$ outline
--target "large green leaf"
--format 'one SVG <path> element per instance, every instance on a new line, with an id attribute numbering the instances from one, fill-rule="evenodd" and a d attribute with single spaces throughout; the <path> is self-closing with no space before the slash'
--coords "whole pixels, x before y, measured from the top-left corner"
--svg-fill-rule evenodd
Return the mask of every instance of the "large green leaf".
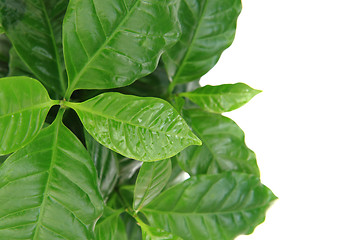
<path id="1" fill-rule="evenodd" d="M 269 206 L 276 198 L 268 188 L 261 184 L 258 178 L 252 175 L 235 172 L 227 172 L 222 174 L 212 175 L 205 175 L 193 177 L 178 185 L 165 191 L 144 208 L 142 211 L 146 216 L 152 226 L 158 227 L 175 234 L 186 240 L 213 240 L 228 240 L 233 240 L 237 235 L 244 234 L 250 234 L 256 226 L 264 221 L 266 211 Z"/>
<path id="2" fill-rule="evenodd" d="M 208 85 L 197 89 L 191 92 L 180 93 L 180 95 L 188 98 L 195 103 L 205 110 L 210 112 L 221 113 L 231 111 L 236 109 L 242 106 L 248 102 L 257 94 L 261 92 L 252 88 L 245 84 L 241 83 L 237 83 L 235 84 L 225 84 L 216 86 L 212 86 Z"/>
<path id="3" fill-rule="evenodd" d="M 97 170 L 98 179 L 101 192 L 104 199 L 107 199 L 110 194 L 113 190 L 118 180 L 119 176 L 119 169 L 116 157 L 114 152 L 100 144 L 96 140 L 91 137 L 92 136 L 85 131 L 85 136 L 87 149 L 91 156 L 94 162 L 95 166 Z"/>
<path id="4" fill-rule="evenodd" d="M 175 43 L 179 35 L 177 16 L 177 0 L 149 0 L 145 1 L 137 0 L 72 0 L 69 5 L 64 21 L 64 51 L 70 86 L 67 93 L 68 97 L 74 89 L 85 89 L 114 88 L 128 85 L 137 79 L 154 71 L 165 48 Z"/>
<path id="5" fill-rule="evenodd" d="M 127 238 L 125 226 L 120 214 L 125 211 L 122 209 L 114 210 L 108 207 L 106 207 L 103 214 L 97 223 L 95 228 L 96 238 L 98 240 L 125 240 L 129 239 Z"/>
<path id="6" fill-rule="evenodd" d="M 254 152 L 247 147 L 244 140 L 244 133 L 235 122 L 228 118 L 218 114 L 209 113 L 202 111 L 199 109 L 195 109 L 191 110 L 184 110 L 184 116 L 193 130 L 203 142 L 203 146 L 191 146 L 180 152 L 177 156 L 179 164 L 183 169 L 191 175 L 210 173 L 216 173 L 235 170 L 252 174 L 259 176 L 259 171 Z"/>
<path id="7" fill-rule="evenodd" d="M 155 198 L 163 189 L 166 185 L 171 175 L 172 171 L 171 161 L 170 159 L 166 159 L 161 161 L 155 162 L 147 162 L 143 163 L 137 178 L 135 186 L 133 208 L 137 211 L 141 210 L 141 208 L 145 206 Z"/>
<path id="8" fill-rule="evenodd" d="M 179 9 L 179 18 L 183 33 L 180 40 L 175 46 L 165 52 L 163 58 L 169 77 L 175 84 L 188 82 L 198 79 L 206 73 L 215 65 L 223 51 L 231 45 L 235 35 L 236 21 L 242 7 L 241 0 L 182 0 Z"/>
<path id="9" fill-rule="evenodd" d="M 67 82 L 64 73 L 64 68 L 61 43 L 61 27 L 62 21 L 67 5 L 68 0 L 52 0 L 48 1 L 40 0 L 0 0 L 1 21 L 6 33 L 17 52 L 26 65 L 32 72 L 44 85 L 49 91 L 51 96 L 59 98 L 64 96 Z"/>
<path id="10" fill-rule="evenodd" d="M 8 76 L 27 76 L 32 78 L 36 78 L 32 72 L 21 59 L 14 48 L 12 47 L 9 52 L 9 69 Z"/>
<path id="11" fill-rule="evenodd" d="M 182 240 L 181 238 L 163 230 L 162 229 L 149 226 L 143 223 L 139 223 L 141 227 L 142 233 L 142 239 L 145 240 Z"/>
<path id="12" fill-rule="evenodd" d="M 0 168 L 0 235 L 2 239 L 42 239 L 46 240 L 53 239 L 94 239 L 93 229 L 96 221 L 102 213 L 103 204 L 96 180 L 96 171 L 90 156 L 79 140 L 61 123 L 61 119 L 57 118 L 51 126 L 43 129 L 36 139 L 24 148 L 11 155 Z"/>
<path id="13" fill-rule="evenodd" d="M 9 77 L 0 79 L 0 155 L 8 154 L 28 144 L 39 132 L 45 120 L 47 114 L 54 101 L 50 100 L 46 90 L 37 80 L 26 77 Z"/>
<path id="14" fill-rule="evenodd" d="M 188 146 L 201 144 L 201 141 L 191 132 L 186 123 L 171 105 L 167 102 L 163 100 L 155 98 L 148 98 L 125 95 L 118 93 L 105 93 L 82 103 L 76 103 L 66 102 L 65 104 L 73 109 L 77 112 L 87 131 L 99 142 L 105 146 L 127 157 L 142 161 L 154 161 L 169 158 Z"/>

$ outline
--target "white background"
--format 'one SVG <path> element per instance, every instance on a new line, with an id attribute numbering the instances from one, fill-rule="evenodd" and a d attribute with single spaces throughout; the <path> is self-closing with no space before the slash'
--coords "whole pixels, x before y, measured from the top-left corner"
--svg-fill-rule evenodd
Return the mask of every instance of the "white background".
<path id="1" fill-rule="evenodd" d="M 256 152 L 262 180 L 279 198 L 269 211 L 265 223 L 259 226 L 251 236 L 239 236 L 238 240 L 294 240 L 317 239 L 360 240 L 360 78 L 360 0 L 243 0 L 243 10 L 239 18 L 236 38 L 234 43 L 223 55 L 216 67 L 203 78 L 202 84 L 218 85 L 224 83 L 244 82 L 250 86 L 264 91 L 245 106 L 226 115 L 232 117 L 245 132 L 247 145 Z"/>

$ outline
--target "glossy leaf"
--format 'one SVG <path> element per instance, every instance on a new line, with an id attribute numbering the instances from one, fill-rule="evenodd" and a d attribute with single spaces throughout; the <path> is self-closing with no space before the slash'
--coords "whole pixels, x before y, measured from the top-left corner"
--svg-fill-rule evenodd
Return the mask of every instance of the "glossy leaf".
<path id="1" fill-rule="evenodd" d="M 10 156 L 0 168 L 0 236 L 4 239 L 42 239 L 46 240 L 53 239 L 94 239 L 93 229 L 96 221 L 102 213 L 103 204 L 96 180 L 96 171 L 87 151 L 79 141 L 61 122 L 59 117 L 51 126 L 43 129 L 33 142 Z"/>
<path id="2" fill-rule="evenodd" d="M 132 159 L 123 156 L 119 154 L 117 154 L 117 158 L 119 162 L 119 169 L 120 167 L 119 176 L 119 185 L 131 185 L 135 184 L 136 180 L 137 174 L 143 162 Z"/>
<path id="3" fill-rule="evenodd" d="M 44 85 L 49 91 L 53 97 L 63 96 L 66 88 L 66 76 L 64 76 L 64 67 L 62 55 L 61 40 L 61 24 L 67 5 L 68 0 L 49 1 L 39 0 L 0 0 L 1 23 L 14 48 L 26 65 L 31 71 Z"/>
<path id="4" fill-rule="evenodd" d="M 180 93 L 180 96 L 184 96 L 194 102 L 203 109 L 207 111 L 217 113 L 221 113 L 231 111 L 236 109 L 244 105 L 252 99 L 256 95 L 262 91 L 253 89 L 245 84 L 241 83 L 237 83 L 235 84 L 225 84 L 217 86 L 212 86 L 208 85 L 197 89 L 191 92 Z"/>
<path id="5" fill-rule="evenodd" d="M 97 223 L 95 228 L 96 238 L 98 240 L 127 240 L 127 238 L 125 226 L 120 214 L 125 211 L 123 209 L 115 210 L 112 209 L 108 207 L 106 207 L 103 214 Z"/>
<path id="6" fill-rule="evenodd" d="M 116 157 L 114 153 L 109 149 L 105 147 L 92 138 L 91 135 L 86 132 L 85 134 L 86 144 L 87 149 L 91 156 L 95 165 L 97 172 L 99 185 L 103 198 L 106 200 L 114 188 L 117 183 L 119 176 L 119 169 Z"/>
<path id="7" fill-rule="evenodd" d="M 121 93 L 105 93 L 82 103 L 73 103 L 67 102 L 66 105 L 72 108 L 77 112 L 87 131 L 99 142 L 105 146 L 127 157 L 142 161 L 154 161 L 169 158 L 188 146 L 201 144 L 200 140 L 191 132 L 186 123 L 171 105 L 163 100 L 155 98 L 146 98 L 120 94 Z"/>
<path id="8" fill-rule="evenodd" d="M 218 114 L 209 113 L 196 109 L 184 111 L 184 116 L 193 130 L 203 142 L 203 146 L 190 146 L 178 154 L 177 157 L 179 164 L 183 169 L 191 175 L 206 174 L 210 174 L 235 170 L 259 176 L 259 171 L 254 152 L 247 147 L 244 140 L 244 133 L 235 122 L 228 118 Z"/>
<path id="9" fill-rule="evenodd" d="M 102 89 L 119 87 L 128 85 L 140 78 L 154 71 L 158 63 L 160 56 L 167 47 L 174 44 L 178 40 L 179 30 L 176 16 L 177 0 L 150 0 L 146 1 L 136 0 L 72 0 L 69 5 L 64 22 L 64 51 L 70 86 L 68 95 L 75 89 Z"/>
<path id="10" fill-rule="evenodd" d="M 182 240 L 181 238 L 163 230 L 162 229 L 149 226 L 143 223 L 140 223 L 141 228 L 142 232 L 142 239 L 145 240 Z"/>
<path id="11" fill-rule="evenodd" d="M 206 73 L 215 65 L 223 51 L 230 46 L 234 38 L 237 18 L 242 8 L 241 0 L 183 0 L 180 5 L 179 12 L 179 18 L 182 30 L 181 40 L 174 46 L 165 52 L 163 59 L 169 76 L 174 84 L 189 82 L 200 78 Z"/>
<path id="12" fill-rule="evenodd" d="M 213 239 L 232 240 L 238 235 L 243 234 L 250 234 L 256 226 L 264 221 L 266 210 L 276 198 L 268 188 L 261 184 L 258 178 L 252 175 L 235 172 L 227 172 L 222 174 L 212 175 L 205 175 L 193 177 L 178 185 L 165 191 L 142 210 L 152 226 L 162 228 L 167 231 L 177 235 L 184 239 L 211 240 Z"/>
<path id="13" fill-rule="evenodd" d="M 138 211 L 145 206 L 155 198 L 163 189 L 166 185 L 170 177 L 172 172 L 172 168 L 170 159 L 166 159 L 161 161 L 155 162 L 145 162 L 140 169 L 140 171 L 137 177 L 134 193 L 134 199 L 133 206 L 134 210 Z"/>
<path id="14" fill-rule="evenodd" d="M 26 77 L 9 77 L 0 79 L 0 155 L 8 154 L 24 146 L 33 140 L 33 139 L 40 131 L 50 107 L 53 105 L 53 101 L 49 97 L 44 87 L 37 80 Z"/>

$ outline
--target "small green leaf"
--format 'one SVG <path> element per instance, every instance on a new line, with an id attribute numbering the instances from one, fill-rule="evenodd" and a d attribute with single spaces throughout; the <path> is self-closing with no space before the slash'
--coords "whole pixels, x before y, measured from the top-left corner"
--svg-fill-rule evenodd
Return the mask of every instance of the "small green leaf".
<path id="1" fill-rule="evenodd" d="M 181 238 L 163 230 L 162 229 L 149 226 L 143 223 L 139 223 L 141 227 L 142 233 L 142 239 L 145 240 L 182 240 Z"/>
<path id="2" fill-rule="evenodd" d="M 236 84 L 227 84 L 216 86 L 212 86 L 208 85 L 197 89 L 191 92 L 181 93 L 180 96 L 186 97 L 192 101 L 205 110 L 211 112 L 217 113 L 221 113 L 231 111 L 236 109 L 244 105 L 252 99 L 256 95 L 262 91 L 253 89 L 247 85 L 242 83 L 238 83 Z"/>
<path id="3" fill-rule="evenodd" d="M 210 174 L 228 171 L 239 171 L 259 176 L 259 171 L 254 152 L 247 147 L 244 140 L 244 133 L 235 122 L 228 118 L 218 114 L 208 113 L 198 109 L 194 109 L 192 110 L 184 110 L 184 116 L 193 130 L 203 142 L 203 146 L 190 146 L 178 154 L 177 157 L 179 164 L 183 169 L 191 175 L 206 174 Z"/>
<path id="4" fill-rule="evenodd" d="M 171 163 L 170 159 L 166 159 L 161 161 L 144 163 L 141 168 L 136 181 L 134 193 L 134 199 L 133 206 L 134 210 L 138 211 L 145 206 L 155 198 L 163 189 L 166 185 L 171 175 L 172 170 Z"/>
<path id="5" fill-rule="evenodd" d="M 149 0 L 145 1 L 137 0 L 72 0 L 69 5 L 64 21 L 64 52 L 69 79 L 69 88 L 67 93 L 68 97 L 74 89 L 105 89 L 125 86 L 154 71 L 161 55 L 165 49 L 176 42 L 179 36 L 179 28 L 176 16 L 177 0 Z"/>
<path id="6" fill-rule="evenodd" d="M 0 79 L 0 155 L 4 155 L 13 152 L 31 142 L 40 131 L 50 108 L 54 102 L 49 97 L 46 90 L 37 80 L 26 77 L 9 77 Z"/>
<path id="7" fill-rule="evenodd" d="M 103 198 L 106 200 L 110 194 L 113 190 L 118 180 L 119 176 L 119 169 L 116 157 L 114 152 L 100 144 L 94 139 L 93 139 L 89 133 L 85 132 L 86 147 L 92 158 L 96 168 L 97 172 L 99 185 Z"/>
<path id="8" fill-rule="evenodd" d="M 0 0 L 0 9 L 1 21 L 6 33 L 19 56 L 26 65 L 31 71 L 44 85 L 49 91 L 51 96 L 57 98 L 64 95 L 66 88 L 67 81 L 65 73 L 64 62 L 62 55 L 61 36 L 61 24 L 67 6 L 68 0 L 49 1 L 39 0 Z"/>
<path id="9" fill-rule="evenodd" d="M 191 178 L 180 184 L 165 191 L 156 198 L 142 210 L 150 223 L 151 226 L 158 227 L 181 237 L 185 240 L 232 240 L 237 236 L 241 234 L 250 234 L 256 226 L 264 221 L 266 210 L 276 198 L 274 194 L 265 186 L 261 184 L 258 178 L 252 175 L 235 172 L 227 172 L 222 174 L 212 175 L 204 175 Z"/>
<path id="10" fill-rule="evenodd" d="M 127 157 L 142 161 L 155 161 L 171 157 L 190 145 L 198 145 L 202 142 L 191 132 L 186 123 L 172 106 L 167 102 L 162 99 L 138 97 L 116 93 L 105 93 L 82 103 L 76 103 L 66 102 L 65 104 L 73 109 L 77 112 L 87 131 L 99 142 L 105 146 Z"/>
<path id="11" fill-rule="evenodd" d="M 179 10 L 179 17 L 182 33 L 180 40 L 171 48 L 166 51 L 162 57 L 170 79 L 172 80 L 173 84 L 184 83 L 199 79 L 215 65 L 223 51 L 230 46 L 234 38 L 236 26 L 237 18 L 242 8 L 241 0 L 181 0 Z"/>
<path id="12" fill-rule="evenodd" d="M 96 171 L 88 153 L 79 140 L 61 123 L 61 119 L 57 118 L 51 126 L 43 129 L 34 141 L 10 156 L 0 168 L 0 235 L 2 239 L 35 239 L 39 240 L 60 239 L 94 239 L 93 231 L 95 223 L 102 213 L 103 203 L 96 181 Z"/>
<path id="13" fill-rule="evenodd" d="M 127 238 L 125 226 L 120 214 L 125 211 L 122 209 L 114 210 L 108 207 L 107 206 L 104 210 L 103 214 L 97 223 L 95 229 L 96 239 L 99 240 L 126 240 L 129 238 Z"/>

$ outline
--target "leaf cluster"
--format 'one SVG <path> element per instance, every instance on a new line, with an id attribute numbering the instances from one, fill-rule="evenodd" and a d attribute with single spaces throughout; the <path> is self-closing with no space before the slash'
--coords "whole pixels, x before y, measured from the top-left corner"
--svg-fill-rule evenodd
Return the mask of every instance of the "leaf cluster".
<path id="1" fill-rule="evenodd" d="M 163 239 L 232 239 L 241 234 L 250 234 L 256 226 L 264 221 L 266 211 L 276 197 L 259 179 L 260 175 L 254 152 L 246 146 L 243 131 L 230 119 L 220 114 L 239 108 L 260 92 L 242 83 L 200 87 L 198 80 L 215 65 L 222 53 L 233 41 L 237 19 L 242 7 L 241 0 L 50 0 L 0 0 L 0 222 L 0 239 L 144 239 L 148 240 Z"/>

